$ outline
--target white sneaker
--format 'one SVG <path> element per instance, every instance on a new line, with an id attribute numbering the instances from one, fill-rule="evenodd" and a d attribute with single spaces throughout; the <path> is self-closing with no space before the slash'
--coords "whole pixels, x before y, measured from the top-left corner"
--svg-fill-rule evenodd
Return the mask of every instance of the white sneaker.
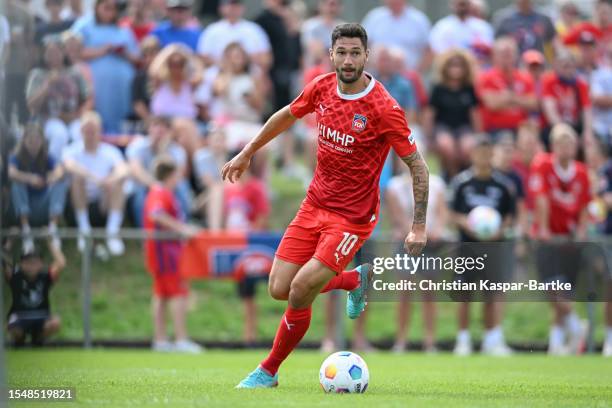
<path id="1" fill-rule="evenodd" d="M 453 353 L 457 356 L 468 356 L 472 354 L 473 350 L 472 344 L 470 340 L 464 341 L 460 341 L 458 339 L 455 345 Z"/>
<path id="2" fill-rule="evenodd" d="M 62 247 L 62 242 L 59 236 L 57 226 L 53 224 L 49 226 L 48 231 L 51 241 L 51 245 L 56 249 L 61 251 Z"/>
<path id="3" fill-rule="evenodd" d="M 120 256 L 124 254 L 125 250 L 125 246 L 123 242 L 120 238 L 116 237 L 108 237 L 106 241 L 106 245 L 109 251 L 112 256 Z"/>
<path id="4" fill-rule="evenodd" d="M 106 246 L 100 243 L 97 243 L 94 247 L 94 253 L 95 257 L 104 262 L 108 262 L 110 259 L 110 255 L 108 250 Z"/>
<path id="5" fill-rule="evenodd" d="M 570 353 L 568 348 L 564 346 L 549 346 L 548 351 L 548 355 L 555 356 L 568 356 Z"/>
<path id="6" fill-rule="evenodd" d="M 62 242 L 58 235 L 52 235 L 51 238 L 51 245 L 58 250 L 60 250 L 61 252 L 62 246 Z"/>
<path id="7" fill-rule="evenodd" d="M 482 354 L 499 357 L 504 357 L 512 355 L 515 352 L 503 341 L 501 341 L 496 344 L 492 346 L 483 346 L 482 350 Z"/>
<path id="8" fill-rule="evenodd" d="M 196 343 L 188 339 L 180 340 L 174 343 L 174 351 L 185 353 L 197 354 L 203 351 L 202 347 Z"/>
<path id="9" fill-rule="evenodd" d="M 586 339 L 588 332 L 588 324 L 586 320 L 581 320 L 581 325 L 580 330 L 568 333 L 569 338 L 568 343 L 568 349 L 571 354 L 582 354 L 585 349 Z"/>
<path id="10" fill-rule="evenodd" d="M 86 239 L 90 235 L 90 231 L 88 228 L 87 230 L 83 230 L 79 231 L 79 233 L 77 241 L 77 247 L 79 251 L 79 252 L 84 253 L 86 249 L 87 242 Z"/>
<path id="11" fill-rule="evenodd" d="M 426 355 L 435 355 L 439 353 L 439 351 L 437 347 L 435 346 L 427 346 L 429 347 L 425 347 L 424 350 L 423 350 Z"/>
<path id="12" fill-rule="evenodd" d="M 612 340 L 609 340 L 604 343 L 602 354 L 605 357 L 612 357 Z"/>
<path id="13" fill-rule="evenodd" d="M 158 352 L 170 352 L 174 351 L 174 346 L 171 342 L 167 341 L 153 341 L 152 346 L 152 350 Z"/>
<path id="14" fill-rule="evenodd" d="M 406 344 L 404 343 L 400 343 L 396 342 L 392 347 L 391 351 L 395 354 L 402 354 L 406 352 Z"/>
<path id="15" fill-rule="evenodd" d="M 323 354 L 324 353 L 328 354 L 334 352 L 336 349 L 334 341 L 330 339 L 325 339 L 321 342 L 320 350 Z"/>
<path id="16" fill-rule="evenodd" d="M 22 249 L 24 254 L 29 254 L 33 252 L 35 248 L 33 239 L 29 234 L 23 238 L 23 240 Z"/>

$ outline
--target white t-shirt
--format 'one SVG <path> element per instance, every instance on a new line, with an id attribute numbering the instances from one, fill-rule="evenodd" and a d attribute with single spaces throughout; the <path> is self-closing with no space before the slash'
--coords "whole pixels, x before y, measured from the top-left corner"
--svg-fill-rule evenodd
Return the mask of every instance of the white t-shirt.
<path id="1" fill-rule="evenodd" d="M 331 25 L 327 25 L 324 19 L 320 15 L 309 19 L 304 22 L 301 27 L 301 38 L 302 47 L 306 50 L 309 43 L 315 41 L 322 43 L 325 48 L 331 48 L 331 34 L 336 26 L 344 22 L 341 20 L 335 20 Z"/>
<path id="2" fill-rule="evenodd" d="M 107 143 L 101 142 L 95 152 L 86 151 L 83 142 L 76 142 L 64 149 L 62 159 L 62 163 L 68 160 L 72 160 L 90 172 L 102 178 L 110 175 L 117 165 L 124 162 L 121 152 L 117 147 Z M 101 192 L 100 188 L 91 181 L 87 181 L 86 186 L 87 197 L 89 201 L 93 201 L 100 196 Z"/>
<path id="3" fill-rule="evenodd" d="M 245 97 L 245 94 L 252 94 L 256 92 L 254 78 L 250 75 L 246 73 L 232 77 L 230 84 L 225 95 L 218 97 L 222 114 L 234 120 L 256 123 L 261 122 L 261 114 L 249 104 Z"/>
<path id="4" fill-rule="evenodd" d="M 612 96 L 612 67 L 602 67 L 595 71 L 591 77 L 591 85 L 590 89 L 592 97 L 599 96 Z M 612 108 L 604 109 L 596 107 L 593 107 L 593 127 L 596 132 L 602 136 L 612 137 Z"/>
<path id="5" fill-rule="evenodd" d="M 143 136 L 139 136 L 131 141 L 126 150 L 126 158 L 129 160 L 138 160 L 144 168 L 150 171 L 153 171 L 154 160 L 159 154 L 164 153 L 172 157 L 176 165 L 183 168 L 186 165 L 187 155 L 183 147 L 174 142 L 169 143 L 163 152 L 154 152 L 152 146 L 152 141 L 147 137 Z"/>
<path id="6" fill-rule="evenodd" d="M 368 34 L 369 42 L 373 45 L 380 44 L 388 46 L 396 46 L 404 50 L 406 57 L 406 67 L 414 69 L 418 66 L 424 53 L 428 49 L 429 36 L 431 24 L 427 16 L 419 10 L 411 6 L 406 6 L 401 15 L 397 16 L 393 15 L 388 7 L 383 6 L 371 10 L 365 17 L 362 23 Z"/>
<path id="7" fill-rule="evenodd" d="M 412 185 L 412 177 L 408 174 L 401 174 L 390 179 L 387 188 L 387 192 L 393 192 L 398 199 L 400 205 L 407 217 L 412 220 L 414 209 L 414 203 Z M 439 228 L 439 219 L 435 215 L 436 208 L 439 204 L 440 195 L 444 200 L 446 187 L 445 183 L 441 177 L 432 174 L 429 178 L 429 199 L 426 217 L 427 217 L 426 229 L 428 233 L 432 232 Z"/>
<path id="8" fill-rule="evenodd" d="M 494 39 L 494 31 L 491 25 L 487 22 L 478 18 L 472 17 L 462 20 L 453 14 L 439 20 L 432 28 L 429 41 L 430 46 L 434 53 L 441 53 L 452 48 L 458 48 L 471 50 L 475 44 L 482 44 L 492 46 Z"/>
<path id="9" fill-rule="evenodd" d="M 207 147 L 203 147 L 195 151 L 192 159 L 194 172 L 196 175 L 199 183 L 205 176 L 217 181 L 221 181 L 221 170 L 224 163 L 215 156 L 212 150 Z"/>
<path id="10" fill-rule="evenodd" d="M 210 56 L 216 62 L 220 60 L 226 47 L 231 43 L 236 42 L 240 43 L 245 50 L 250 55 L 270 51 L 270 43 L 267 35 L 260 26 L 250 21 L 245 20 L 241 20 L 233 24 L 226 20 L 222 20 L 210 25 L 205 29 L 199 40 L 197 48 L 197 52 L 202 55 Z"/>

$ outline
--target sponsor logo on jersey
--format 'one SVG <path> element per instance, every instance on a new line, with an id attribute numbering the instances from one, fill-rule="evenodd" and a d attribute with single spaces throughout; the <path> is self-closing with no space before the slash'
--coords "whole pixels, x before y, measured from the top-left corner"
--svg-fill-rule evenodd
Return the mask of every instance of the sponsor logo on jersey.
<path id="1" fill-rule="evenodd" d="M 364 115 L 359 114 L 355 114 L 352 123 L 352 130 L 357 131 L 355 132 L 360 132 L 364 131 L 366 127 L 367 119 Z"/>
<path id="2" fill-rule="evenodd" d="M 330 128 L 320 122 L 318 125 L 320 138 L 324 140 L 332 140 L 336 144 L 345 147 L 347 147 L 353 144 L 355 140 L 355 137 L 349 134 L 346 134 L 334 129 Z"/>

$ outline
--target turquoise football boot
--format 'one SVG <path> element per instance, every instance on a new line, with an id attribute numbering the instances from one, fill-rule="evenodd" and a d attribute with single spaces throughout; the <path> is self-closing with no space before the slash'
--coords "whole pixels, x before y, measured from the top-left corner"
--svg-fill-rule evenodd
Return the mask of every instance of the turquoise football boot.
<path id="1" fill-rule="evenodd" d="M 278 386 L 278 373 L 272 376 L 266 372 L 259 366 L 253 371 L 247 377 L 238 384 L 235 388 L 240 389 L 263 388 L 270 388 Z"/>
<path id="2" fill-rule="evenodd" d="M 347 315 L 350 319 L 354 319 L 358 318 L 365 308 L 366 304 L 367 290 L 371 279 L 373 275 L 372 265 L 367 263 L 359 266 L 355 269 L 360 273 L 360 285 L 355 289 L 348 292 L 346 308 Z"/>

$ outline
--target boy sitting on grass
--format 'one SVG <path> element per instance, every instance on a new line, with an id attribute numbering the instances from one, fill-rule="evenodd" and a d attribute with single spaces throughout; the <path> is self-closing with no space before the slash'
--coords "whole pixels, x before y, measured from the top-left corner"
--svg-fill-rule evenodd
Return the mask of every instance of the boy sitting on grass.
<path id="1" fill-rule="evenodd" d="M 203 349 L 197 344 L 188 339 L 186 328 L 186 318 L 188 291 L 188 284 L 180 275 L 178 268 L 182 244 L 178 239 L 157 239 L 153 237 L 145 241 L 145 253 L 147 267 L 153 278 L 153 288 L 152 311 L 154 327 L 154 332 L 153 350 L 162 352 L 175 351 L 193 353 L 198 353 Z M 145 201 L 143 218 L 145 230 L 153 232 L 173 232 L 187 238 L 191 238 L 198 234 L 198 227 L 185 223 L 183 214 L 173 192 L 182 177 L 175 162 L 168 156 L 160 156 L 154 166 L 154 175 L 158 183 L 150 188 Z M 167 305 L 170 309 L 174 326 L 175 344 L 170 343 L 166 336 L 165 312 Z"/>

